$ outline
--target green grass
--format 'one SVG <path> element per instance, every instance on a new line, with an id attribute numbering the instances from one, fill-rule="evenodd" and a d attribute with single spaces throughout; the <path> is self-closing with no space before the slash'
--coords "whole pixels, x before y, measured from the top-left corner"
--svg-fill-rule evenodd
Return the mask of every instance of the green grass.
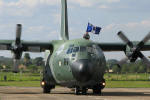
<path id="1" fill-rule="evenodd" d="M 0 86 L 9 86 L 22 87 L 40 87 L 40 81 L 10 81 L 4 82 L 6 81 L 0 81 Z"/>
<path id="2" fill-rule="evenodd" d="M 4 76 L 6 75 L 7 76 L 7 80 L 10 81 L 40 81 L 42 76 L 41 77 L 39 73 L 19 73 L 5 72 L 0 72 L 0 81 L 4 81 Z"/>
<path id="3" fill-rule="evenodd" d="M 106 81 L 106 88 L 150 88 L 150 81 Z"/>
<path id="4" fill-rule="evenodd" d="M 150 88 L 150 81 L 106 81 L 106 88 Z M 4 82 L 6 81 L 0 81 L 0 86 L 9 86 L 24 87 L 40 87 L 40 81 L 10 81 Z"/>
<path id="5" fill-rule="evenodd" d="M 149 80 L 150 74 L 143 73 L 141 74 L 130 74 L 132 73 L 128 74 L 108 74 L 106 73 L 104 77 L 105 77 L 106 81 L 106 87 L 109 88 L 150 88 L 150 78 Z M 20 73 L 22 74 L 18 73 L 16 74 L 9 72 L 0 72 L 0 86 L 8 86 L 25 87 L 40 87 L 40 81 L 42 76 L 38 73 L 34 74 L 36 73 Z M 7 81 L 4 81 L 4 76 L 6 75 L 7 77 Z"/>
<path id="6" fill-rule="evenodd" d="M 149 74 L 147 73 L 137 73 L 139 74 L 133 73 L 120 74 L 116 74 L 110 73 L 108 74 L 107 72 L 104 77 L 107 81 L 149 81 L 150 79 L 149 80 L 150 76 L 150 72 Z"/>

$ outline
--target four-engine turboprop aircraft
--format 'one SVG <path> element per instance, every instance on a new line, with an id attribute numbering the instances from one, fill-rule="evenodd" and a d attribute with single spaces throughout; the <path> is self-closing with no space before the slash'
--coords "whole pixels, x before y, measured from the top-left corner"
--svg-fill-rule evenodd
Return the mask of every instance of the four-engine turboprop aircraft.
<path id="1" fill-rule="evenodd" d="M 147 66 L 148 68 L 150 65 L 150 63 L 146 57 L 142 54 L 140 50 L 150 50 L 150 43 L 146 43 L 150 38 L 150 33 L 140 42 L 133 42 L 129 41 L 127 37 L 120 31 L 118 34 L 120 38 L 125 42 L 123 43 L 96 43 L 90 40 L 87 40 L 83 38 L 79 39 L 69 40 L 68 24 L 67 11 L 67 0 L 61 0 L 62 5 L 61 26 L 61 40 L 54 40 L 50 42 L 45 43 L 41 42 L 30 42 L 22 41 L 21 38 L 21 31 L 22 27 L 20 23 L 17 26 L 16 35 L 16 39 L 14 40 L 0 40 L 0 50 L 10 50 L 13 52 L 14 56 L 14 63 L 13 72 L 19 72 L 18 68 L 17 63 L 20 58 L 21 58 L 22 52 L 27 52 L 25 51 L 34 52 L 46 52 L 47 56 L 43 74 L 43 79 L 41 83 L 43 90 L 44 93 L 50 93 L 51 89 L 55 88 L 55 85 L 59 85 L 75 89 L 75 94 L 80 94 L 78 93 L 86 94 L 88 89 L 92 89 L 94 94 L 100 94 L 102 89 L 105 87 L 105 81 L 104 76 L 106 64 L 106 60 L 103 51 L 124 51 L 127 57 L 122 60 L 118 63 L 120 66 L 128 60 L 129 60 L 134 63 L 139 56 Z"/>

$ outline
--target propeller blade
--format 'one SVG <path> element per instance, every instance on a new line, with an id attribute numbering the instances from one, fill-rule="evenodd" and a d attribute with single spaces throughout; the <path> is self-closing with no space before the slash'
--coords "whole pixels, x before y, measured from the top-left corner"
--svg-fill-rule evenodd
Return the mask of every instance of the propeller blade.
<path id="1" fill-rule="evenodd" d="M 124 58 L 117 63 L 118 67 L 119 67 L 126 63 L 129 59 L 130 58 L 126 57 Z"/>
<path id="2" fill-rule="evenodd" d="M 124 42 L 128 45 L 130 45 L 128 46 L 132 48 L 133 46 L 132 42 L 126 37 L 122 31 L 118 32 L 118 35 L 123 41 Z"/>
<path id="3" fill-rule="evenodd" d="M 143 47 L 145 43 L 149 41 L 150 37 L 150 31 L 143 39 L 137 46 L 137 50 L 139 50 Z"/>
<path id="4" fill-rule="evenodd" d="M 142 41 L 145 43 L 150 39 L 150 32 L 149 32 Z"/>
<path id="5" fill-rule="evenodd" d="M 18 59 L 14 59 L 13 62 L 14 63 L 13 70 L 14 73 L 18 73 L 19 71 L 19 67 L 18 69 L 19 64 L 19 60 Z"/>
<path id="6" fill-rule="evenodd" d="M 149 68 L 150 68 L 150 62 L 144 55 L 143 59 L 142 59 L 144 64 Z"/>
<path id="7" fill-rule="evenodd" d="M 17 24 L 16 31 L 16 39 L 15 43 L 18 44 L 20 44 L 21 38 L 22 26 L 21 24 Z"/>
<path id="8" fill-rule="evenodd" d="M 139 51 L 139 56 L 142 60 L 145 65 L 150 68 L 150 61 L 140 52 Z"/>

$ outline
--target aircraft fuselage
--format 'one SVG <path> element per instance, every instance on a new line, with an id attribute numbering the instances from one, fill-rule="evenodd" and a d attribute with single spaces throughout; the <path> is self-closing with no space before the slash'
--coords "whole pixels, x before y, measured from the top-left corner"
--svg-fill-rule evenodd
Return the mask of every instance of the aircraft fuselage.
<path id="1" fill-rule="evenodd" d="M 77 39 L 75 40 L 71 40 L 58 42 L 57 45 L 55 45 L 53 52 L 54 53 L 50 53 L 47 59 L 47 60 L 44 73 L 45 74 L 44 76 L 48 83 L 56 85 L 57 84 L 69 87 L 82 86 L 90 87 L 103 81 L 103 76 L 105 71 L 106 61 L 103 53 L 101 49 L 93 42 L 89 40 L 81 39 Z"/>

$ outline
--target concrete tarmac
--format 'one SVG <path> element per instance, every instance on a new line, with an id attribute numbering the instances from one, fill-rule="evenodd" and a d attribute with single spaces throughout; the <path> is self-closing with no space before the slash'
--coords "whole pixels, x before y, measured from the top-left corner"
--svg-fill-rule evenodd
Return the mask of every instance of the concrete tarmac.
<path id="1" fill-rule="evenodd" d="M 102 96 L 98 95 L 93 95 L 91 90 L 89 90 L 87 95 L 74 95 L 74 92 L 67 88 L 57 87 L 53 90 L 51 94 L 43 94 L 42 92 L 42 88 L 38 87 L 0 87 L 0 100 L 150 100 L 150 88 L 106 88 L 103 90 L 103 94 Z"/>

